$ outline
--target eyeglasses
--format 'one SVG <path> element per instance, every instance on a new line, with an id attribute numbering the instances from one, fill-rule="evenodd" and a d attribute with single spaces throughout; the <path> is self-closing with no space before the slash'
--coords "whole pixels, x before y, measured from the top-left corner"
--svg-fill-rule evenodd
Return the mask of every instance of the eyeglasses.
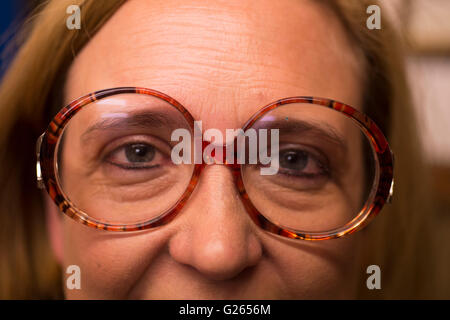
<path id="1" fill-rule="evenodd" d="M 232 171 L 233 179 L 241 200 L 251 220 L 266 231 L 293 239 L 318 240 L 337 238 L 360 230 L 379 213 L 386 201 L 390 201 L 393 193 L 393 155 L 383 134 L 373 121 L 359 111 L 345 104 L 327 99 L 301 96 L 281 99 L 263 107 L 246 122 L 240 130 L 235 130 L 224 145 L 220 130 L 201 132 L 198 124 L 185 107 L 166 94 L 151 89 L 132 87 L 121 87 L 94 92 L 75 100 L 60 111 L 37 141 L 37 174 L 38 186 L 45 189 L 62 212 L 73 219 L 90 227 L 111 231 L 134 231 L 154 228 L 168 223 L 180 212 L 194 191 L 203 170 L 208 164 L 222 164 Z"/>

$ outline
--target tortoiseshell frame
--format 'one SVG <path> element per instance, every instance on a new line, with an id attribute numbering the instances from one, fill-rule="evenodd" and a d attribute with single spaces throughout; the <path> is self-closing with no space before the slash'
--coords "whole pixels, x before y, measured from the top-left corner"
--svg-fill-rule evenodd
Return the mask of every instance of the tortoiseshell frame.
<path id="1" fill-rule="evenodd" d="M 373 186 L 371 196 L 359 214 L 351 221 L 342 227 L 322 232 L 308 232 L 291 229 L 276 224 L 270 221 L 259 212 L 252 203 L 244 187 L 241 172 L 241 166 L 235 160 L 233 165 L 225 162 L 225 151 L 221 162 L 232 170 L 235 182 L 242 201 L 249 215 L 256 225 L 269 232 L 293 239 L 314 240 L 323 240 L 336 238 L 356 232 L 365 226 L 376 216 L 393 193 L 393 156 L 386 139 L 374 122 L 362 113 L 350 106 L 336 101 L 322 98 L 300 96 L 282 99 L 265 106 L 249 119 L 242 129 L 246 131 L 261 117 L 268 112 L 283 105 L 293 103 L 302 103 L 313 104 L 332 109 L 342 113 L 353 120 L 358 124 L 369 139 L 376 154 L 377 180 Z M 56 179 L 56 156 L 55 152 L 59 138 L 69 120 L 86 105 L 112 95 L 131 93 L 150 95 L 164 100 L 181 112 L 194 131 L 194 120 L 190 113 L 179 103 L 175 99 L 155 90 L 136 87 L 120 87 L 99 91 L 80 97 L 61 110 L 54 118 L 37 143 L 37 172 L 38 184 L 41 188 L 45 187 L 50 196 L 62 212 L 73 219 L 93 228 L 111 231 L 133 231 L 149 229 L 167 224 L 179 213 L 192 193 L 197 183 L 202 170 L 207 164 L 195 164 L 192 176 L 189 185 L 176 204 L 156 218 L 139 223 L 125 225 L 107 223 L 94 219 L 75 207 L 64 195 Z M 209 144 L 203 143 L 203 149 Z"/>

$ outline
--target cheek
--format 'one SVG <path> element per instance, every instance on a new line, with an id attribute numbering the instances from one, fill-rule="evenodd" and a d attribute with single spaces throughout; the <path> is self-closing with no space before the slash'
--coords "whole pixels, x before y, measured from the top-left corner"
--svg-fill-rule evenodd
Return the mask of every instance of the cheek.
<path id="1" fill-rule="evenodd" d="M 64 248 L 63 271 L 70 265 L 76 265 L 80 267 L 81 275 L 81 290 L 67 289 L 66 280 L 69 275 L 65 275 L 63 283 L 67 299 L 124 299 L 143 273 L 147 271 L 164 242 L 164 232 L 145 232 L 130 234 L 118 234 L 89 228 L 68 218 L 64 218 Z"/>
<path id="2" fill-rule="evenodd" d="M 63 271 L 70 265 L 78 265 L 81 271 L 81 290 L 69 290 L 66 286 L 67 275 L 65 273 L 64 286 L 67 299 L 125 299 L 140 286 L 151 285 L 152 290 L 158 288 L 160 293 L 168 292 L 167 296 L 176 297 L 181 283 L 185 283 L 191 293 L 202 289 L 198 281 L 188 275 L 164 278 L 173 264 L 161 258 L 171 233 L 163 228 L 155 231 L 125 234 L 111 233 L 89 228 L 64 216 L 64 248 Z M 341 239 L 314 242 L 285 240 L 271 235 L 263 236 L 261 240 L 265 249 L 265 268 L 259 268 L 260 272 L 255 275 L 259 280 L 258 285 L 252 286 L 248 296 L 260 296 L 267 293 L 270 298 L 273 292 L 286 299 L 354 298 L 354 292 L 361 269 L 357 255 L 361 241 L 358 233 Z M 163 275 L 161 279 L 153 278 L 155 274 Z"/>
<path id="3" fill-rule="evenodd" d="M 360 274 L 359 255 L 359 245 L 358 238 L 351 235 L 346 238 L 336 239 L 327 241 L 290 243 L 277 243 L 276 247 L 270 248 L 272 256 L 279 271 L 278 274 L 282 277 L 282 281 L 285 285 L 289 296 L 295 299 L 338 299 L 343 298 L 350 299 L 355 298 L 358 276 Z"/>

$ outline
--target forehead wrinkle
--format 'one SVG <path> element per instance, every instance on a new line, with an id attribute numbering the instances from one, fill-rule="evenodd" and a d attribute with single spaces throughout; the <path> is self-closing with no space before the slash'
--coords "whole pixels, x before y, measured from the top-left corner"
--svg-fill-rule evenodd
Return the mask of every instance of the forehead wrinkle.
<path id="1" fill-rule="evenodd" d="M 270 28 L 272 22 L 268 23 L 263 17 L 254 18 L 255 12 L 242 14 L 242 8 L 234 11 L 227 6 L 225 10 L 219 7 L 208 8 L 203 6 L 182 5 L 175 8 L 171 11 L 160 4 L 158 10 L 140 10 L 141 19 L 133 19 L 138 22 L 129 26 L 130 31 L 122 39 L 125 43 L 132 43 L 133 46 L 123 46 L 125 50 L 139 61 L 145 61 L 145 57 L 150 48 L 155 53 L 161 51 L 165 55 L 175 55 L 182 50 L 190 50 L 194 55 L 185 54 L 182 58 L 205 58 L 204 62 L 211 65 L 216 61 L 223 69 L 237 61 L 258 64 L 255 54 L 259 54 L 264 58 L 269 58 L 267 64 L 275 64 L 277 48 L 285 49 L 284 54 L 293 55 L 289 60 L 294 61 L 299 56 L 297 50 L 288 50 L 293 47 L 289 40 L 284 40 L 283 34 L 287 34 L 294 31 L 288 30 L 290 26 L 298 28 L 297 23 L 307 32 L 301 32 L 302 54 L 308 54 L 309 41 L 313 41 L 312 46 L 321 47 L 325 50 L 329 50 L 330 43 L 334 41 L 326 41 L 323 36 L 331 33 L 321 31 L 323 24 L 319 18 L 314 24 L 314 28 L 306 28 L 311 19 L 303 17 L 294 23 L 280 15 L 275 15 L 270 19 L 279 22 L 277 28 Z M 283 31 L 277 35 L 276 43 L 273 43 L 273 33 Z M 315 11 L 308 10 L 310 16 L 319 15 Z M 185 61 L 188 63 L 199 63 L 194 59 Z M 239 65 L 229 67 L 233 70 L 240 69 Z M 251 32 L 255 27 L 264 32 Z M 257 10 L 258 6 L 254 7 L 257 14 L 263 14 Z M 122 32 L 116 35 L 120 41 Z M 171 46 L 173 50 L 167 51 L 167 46 Z M 226 19 L 220 19 L 223 15 Z M 200 28 L 201 32 L 195 32 Z M 173 41 L 179 39 L 183 41 Z M 335 50 L 339 53 L 343 51 Z"/>
<path id="2" fill-rule="evenodd" d="M 123 51 L 141 67 L 145 67 L 149 59 L 146 59 L 148 52 L 151 51 L 154 59 L 174 55 L 172 62 L 165 66 L 169 68 L 175 68 L 180 67 L 179 58 L 188 64 L 198 64 L 198 59 L 203 59 L 202 66 L 211 72 L 220 68 L 221 71 L 242 72 L 250 65 L 262 67 L 271 66 L 287 72 L 295 73 L 294 68 L 289 68 L 279 63 L 276 53 L 284 38 L 279 34 L 276 43 L 271 43 L 273 39 L 264 39 L 271 29 L 267 28 L 262 32 L 256 33 L 246 32 L 245 19 L 238 19 L 243 15 L 229 19 L 230 23 L 224 28 L 219 28 L 220 33 L 214 32 L 215 26 L 222 25 L 215 15 L 212 24 L 204 23 L 205 18 L 203 14 L 195 11 L 191 14 L 180 10 L 191 6 L 184 5 L 165 15 L 163 5 L 161 10 L 151 10 L 149 15 L 154 15 L 155 19 L 149 18 L 144 14 L 145 10 L 141 10 L 142 22 L 129 25 L 129 32 L 115 34 L 112 43 L 108 41 L 107 46 L 114 45 L 114 42 L 120 41 L 124 42 Z M 321 48 L 328 52 L 328 41 L 320 40 L 324 37 L 315 36 L 320 30 L 321 23 L 315 23 L 315 28 L 307 28 L 308 32 L 302 32 L 301 37 L 302 49 L 301 56 L 308 55 L 310 47 Z M 299 58 L 297 50 L 284 50 L 283 54 L 290 56 L 289 60 L 294 61 Z M 194 9 L 209 12 L 213 9 L 194 5 Z M 234 41 L 233 30 L 232 25 L 236 26 L 239 41 Z M 199 27 L 203 27 L 199 37 L 195 32 L 191 32 L 190 25 L 194 31 Z M 184 50 L 190 50 L 193 55 L 178 55 Z M 293 45 L 286 40 L 284 45 L 287 49 Z M 180 25 L 175 28 L 165 28 L 166 25 Z M 258 55 L 266 63 L 263 63 L 254 57 Z M 308 19 L 299 19 L 301 23 L 306 24 Z M 182 39 L 182 41 L 171 41 L 173 37 Z M 311 58 L 318 57 L 312 51 Z M 219 10 L 231 16 L 226 10 Z M 132 43 L 132 46 L 127 46 L 126 43 Z M 179 18 L 187 16 L 187 20 Z M 276 14 L 272 20 L 277 20 Z M 212 19 L 206 16 L 208 22 Z M 168 52 L 167 47 L 173 47 Z M 196 14 L 200 19 L 195 19 Z M 312 14 L 316 14 L 313 9 Z"/>
<path id="3" fill-rule="evenodd" d="M 233 120 L 238 125 L 262 105 L 287 96 L 309 95 L 326 96 L 336 88 L 341 89 L 339 82 L 355 75 L 347 69 L 345 73 L 339 75 L 331 69 L 336 65 L 347 65 L 356 59 L 352 55 L 350 60 L 341 58 L 350 50 L 334 50 L 332 55 L 326 41 L 331 36 L 331 46 L 341 47 L 347 43 L 336 36 L 343 31 L 335 28 L 337 19 L 323 19 L 320 11 L 309 8 L 302 14 L 304 8 L 300 6 L 289 7 L 290 11 L 296 11 L 300 19 L 286 19 L 284 15 L 265 11 L 255 4 L 248 13 L 242 7 L 247 1 L 231 2 L 222 8 L 218 5 L 208 8 L 212 3 L 196 1 L 183 2 L 173 9 L 172 1 L 161 2 L 133 0 L 127 2 L 112 18 L 100 31 L 91 42 L 90 55 L 96 55 L 100 63 L 85 71 L 89 73 L 103 73 L 102 80 L 105 84 L 150 87 L 172 96 L 188 108 L 193 115 L 220 118 L 229 121 Z M 289 40 L 288 33 L 293 26 L 302 29 L 295 46 Z M 111 51 L 121 53 L 103 55 L 95 47 L 103 47 L 107 53 Z M 254 101 L 261 93 L 266 96 L 263 103 Z M 134 23 L 122 23 L 132 13 Z M 281 1 L 273 4 L 279 6 L 294 3 L 289 1 Z M 132 7 L 131 3 L 140 3 L 142 11 Z M 337 95 L 327 97 L 351 103 Z M 279 27 L 282 22 L 283 29 L 270 28 L 276 23 Z M 277 53 L 280 48 L 286 48 L 281 56 Z M 274 38 L 277 31 L 282 30 L 281 34 Z M 171 23 L 173 27 L 168 29 L 165 25 Z M 326 30 L 326 25 L 334 31 Z M 146 10 L 146 5 L 153 10 Z"/>
<path id="4" fill-rule="evenodd" d="M 226 47 L 219 47 L 213 48 L 203 43 L 209 43 L 209 41 L 219 41 L 226 45 L 229 43 L 230 36 L 237 37 L 245 37 L 250 38 L 254 35 L 246 25 L 246 21 L 242 15 L 241 9 L 234 12 L 227 7 L 223 8 L 217 6 L 213 8 L 183 4 L 173 7 L 166 8 L 163 3 L 158 8 L 158 10 L 141 10 L 140 16 L 134 19 L 136 23 L 130 25 L 130 32 L 126 38 L 135 44 L 141 42 L 140 40 L 144 37 L 146 41 L 145 45 L 152 47 L 160 45 L 178 45 L 180 50 L 185 45 L 192 47 L 194 49 L 201 49 L 212 50 L 224 53 L 228 52 Z M 179 42 L 172 41 L 175 37 L 183 40 Z M 195 32 L 201 29 L 201 33 Z M 134 0 L 129 3 L 138 1 Z M 144 4 L 147 2 L 140 2 Z"/>

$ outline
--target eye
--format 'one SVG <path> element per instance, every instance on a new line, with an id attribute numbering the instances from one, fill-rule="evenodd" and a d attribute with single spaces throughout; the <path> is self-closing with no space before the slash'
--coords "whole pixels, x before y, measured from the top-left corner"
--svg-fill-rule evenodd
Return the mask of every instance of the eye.
<path id="1" fill-rule="evenodd" d="M 307 151 L 299 149 L 288 149 L 279 151 L 279 163 L 281 172 L 289 175 L 300 176 L 312 177 L 318 175 L 322 175 L 327 173 L 326 165 L 318 159 L 318 157 Z"/>
<path id="2" fill-rule="evenodd" d="M 155 148 L 152 146 L 145 144 L 139 143 L 141 144 L 134 144 L 128 145 L 124 148 L 125 152 L 126 159 L 131 163 L 136 162 L 149 162 L 153 160 L 155 156 Z"/>
<path id="3" fill-rule="evenodd" d="M 159 161 L 161 157 L 159 151 L 153 146 L 149 144 L 145 143 L 130 143 L 121 146 L 117 148 L 108 155 L 105 161 L 124 169 L 146 169 L 153 168 L 159 166 Z"/>

